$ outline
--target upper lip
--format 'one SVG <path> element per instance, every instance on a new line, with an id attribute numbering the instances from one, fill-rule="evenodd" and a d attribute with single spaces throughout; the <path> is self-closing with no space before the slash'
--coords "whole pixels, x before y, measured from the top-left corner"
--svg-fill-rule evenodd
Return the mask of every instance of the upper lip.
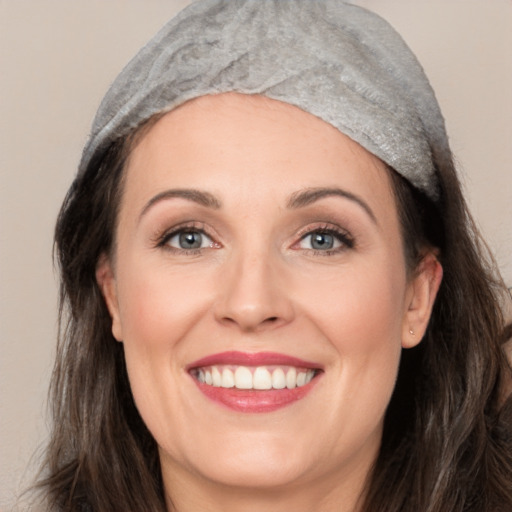
<path id="1" fill-rule="evenodd" d="M 273 365 L 280 366 L 294 366 L 300 368 L 313 369 L 317 370 L 322 369 L 322 365 L 314 362 L 308 361 L 295 357 L 283 354 L 272 352 L 259 352 L 253 353 L 237 351 L 227 351 L 210 355 L 193 362 L 187 366 L 187 371 L 196 368 L 217 365 L 259 366 Z"/>

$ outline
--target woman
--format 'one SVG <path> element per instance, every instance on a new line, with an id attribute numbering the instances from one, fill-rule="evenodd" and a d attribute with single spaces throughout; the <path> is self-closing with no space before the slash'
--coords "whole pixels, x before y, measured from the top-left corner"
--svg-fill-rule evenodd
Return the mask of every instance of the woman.
<path id="1" fill-rule="evenodd" d="M 511 373 L 501 346 L 504 324 L 499 305 L 503 289 L 470 221 L 454 170 L 443 121 L 430 86 L 415 58 L 388 24 L 367 11 L 339 1 L 211 0 L 195 3 L 162 29 L 121 73 L 102 102 L 75 181 L 63 205 L 56 229 L 56 247 L 62 274 L 61 300 L 63 326 L 53 384 L 54 428 L 42 484 L 50 510 L 130 510 L 475 511 L 506 511 L 512 506 L 511 407 L 506 392 Z"/>

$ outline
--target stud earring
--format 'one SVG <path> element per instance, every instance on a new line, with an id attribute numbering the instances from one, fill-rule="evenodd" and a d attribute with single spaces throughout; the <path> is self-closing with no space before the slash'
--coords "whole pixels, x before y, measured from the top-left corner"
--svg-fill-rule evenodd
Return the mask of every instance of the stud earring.
<path id="1" fill-rule="evenodd" d="M 409 333 L 413 336 L 415 336 L 415 332 L 411 329 L 409 329 Z"/>

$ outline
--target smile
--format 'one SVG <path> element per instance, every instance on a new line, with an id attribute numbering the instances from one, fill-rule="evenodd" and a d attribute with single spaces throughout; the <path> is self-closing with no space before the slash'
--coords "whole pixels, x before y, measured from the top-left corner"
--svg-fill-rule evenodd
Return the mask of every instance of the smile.
<path id="1" fill-rule="evenodd" d="M 304 386 L 312 380 L 315 374 L 315 370 L 311 369 L 302 369 L 288 366 L 280 367 L 271 366 L 269 367 L 260 366 L 256 367 L 240 366 L 233 367 L 213 366 L 195 370 L 193 374 L 199 382 L 210 386 L 226 388 L 233 388 L 245 390 L 268 390 L 272 389 L 279 390 L 287 388 L 291 389 Z"/>
<path id="2" fill-rule="evenodd" d="M 188 366 L 188 371 L 201 392 L 208 398 L 238 412 L 270 412 L 291 404 L 305 397 L 312 389 L 319 375 L 323 372 L 321 366 L 316 364 L 291 357 L 269 352 L 260 353 L 226 352 L 207 357 Z"/>

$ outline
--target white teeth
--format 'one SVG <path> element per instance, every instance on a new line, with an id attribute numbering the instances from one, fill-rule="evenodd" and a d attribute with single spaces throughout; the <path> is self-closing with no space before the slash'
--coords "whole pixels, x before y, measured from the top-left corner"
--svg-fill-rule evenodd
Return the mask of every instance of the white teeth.
<path id="1" fill-rule="evenodd" d="M 270 372 L 266 368 L 262 367 L 258 367 L 254 372 L 253 379 L 253 388 L 261 390 L 267 390 L 272 388 L 272 378 Z"/>
<path id="2" fill-rule="evenodd" d="M 266 367 L 224 366 L 213 366 L 198 369 L 195 375 L 198 381 L 204 384 L 217 387 L 230 388 L 236 387 L 241 390 L 249 390 L 253 389 L 257 390 L 284 389 L 284 388 L 293 389 L 297 387 L 301 387 L 309 383 L 315 375 L 315 371 L 312 369 L 305 370 L 287 366 L 281 367 Z"/>
<path id="3" fill-rule="evenodd" d="M 272 388 L 277 389 L 282 389 L 286 387 L 286 381 L 284 371 L 280 368 L 276 368 L 278 369 L 275 369 L 272 375 Z"/>
<path id="4" fill-rule="evenodd" d="M 295 368 L 290 368 L 287 373 L 286 376 L 286 386 L 288 389 L 292 389 L 296 387 L 297 381 L 297 373 Z"/>
<path id="5" fill-rule="evenodd" d="M 235 385 L 233 372 L 231 370 L 227 368 L 223 370 L 222 374 L 221 387 L 226 388 L 231 388 Z"/>
<path id="6" fill-rule="evenodd" d="M 253 377 L 251 371 L 246 367 L 241 366 L 236 369 L 234 376 L 235 384 L 236 389 L 253 389 Z"/>
<path id="7" fill-rule="evenodd" d="M 220 387 L 222 383 L 222 378 L 221 374 L 216 366 L 212 367 L 212 377 L 213 385 L 216 387 Z"/>

